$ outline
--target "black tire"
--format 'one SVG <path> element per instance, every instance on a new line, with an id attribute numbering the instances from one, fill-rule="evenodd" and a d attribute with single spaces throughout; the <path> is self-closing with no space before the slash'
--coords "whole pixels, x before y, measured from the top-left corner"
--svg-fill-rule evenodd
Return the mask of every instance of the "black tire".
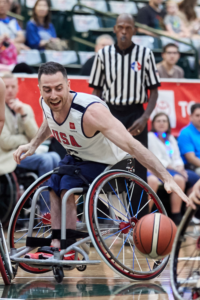
<path id="1" fill-rule="evenodd" d="M 200 229 L 200 225 L 192 225 L 191 220 L 196 212 L 191 207 L 187 209 L 178 228 L 177 233 L 175 237 L 171 254 L 170 273 L 170 277 L 173 294 L 176 300 L 193 299 L 199 299 L 200 295 L 200 289 L 197 285 L 198 277 L 200 280 L 200 261 L 199 263 L 200 255 L 200 249 L 199 245 L 200 239 L 200 235 L 199 231 Z M 194 298 L 194 293 L 196 294 Z"/>

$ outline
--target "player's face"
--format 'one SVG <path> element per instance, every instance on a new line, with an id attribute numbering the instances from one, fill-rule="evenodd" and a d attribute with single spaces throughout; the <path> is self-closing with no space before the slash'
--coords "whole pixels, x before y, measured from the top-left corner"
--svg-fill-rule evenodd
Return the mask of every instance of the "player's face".
<path id="1" fill-rule="evenodd" d="M 190 119 L 193 124 L 196 128 L 200 129 L 200 108 L 197 108 L 193 113 L 192 115 L 191 113 Z"/>
<path id="2" fill-rule="evenodd" d="M 69 81 L 64 77 L 63 76 L 61 72 L 57 72 L 56 74 L 50 75 L 46 75 L 44 74 L 41 76 L 39 85 L 41 94 L 45 102 L 50 108 L 53 111 L 58 112 L 62 110 L 70 98 L 70 96 L 69 89 L 70 91 Z"/>
<path id="3" fill-rule="evenodd" d="M 157 133 L 158 132 L 163 133 L 167 131 L 168 129 L 168 122 L 167 117 L 163 115 L 164 116 L 160 116 L 155 119 L 154 123 L 154 127 Z"/>
<path id="4" fill-rule="evenodd" d="M 4 84 L 5 82 L 6 90 L 5 99 L 7 104 L 9 105 L 9 101 L 15 99 L 16 99 L 16 98 L 18 91 L 18 83 L 16 78 L 3 78 Z"/>
<path id="5" fill-rule="evenodd" d="M 118 45 L 122 44 L 126 44 L 130 43 L 132 37 L 135 33 L 135 29 L 134 24 L 132 20 L 128 20 L 122 19 L 123 20 L 118 20 L 115 26 L 114 27 L 114 31 L 116 35 L 118 43 Z"/>

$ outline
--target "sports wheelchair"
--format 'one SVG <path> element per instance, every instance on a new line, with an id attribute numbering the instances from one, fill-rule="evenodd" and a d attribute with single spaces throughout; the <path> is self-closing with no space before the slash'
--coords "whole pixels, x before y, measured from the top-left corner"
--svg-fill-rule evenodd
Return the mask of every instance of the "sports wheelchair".
<path id="1" fill-rule="evenodd" d="M 128 155 L 124 160 L 113 166 L 108 166 L 103 173 L 98 176 L 90 185 L 86 184 L 82 187 L 79 187 L 68 190 L 63 197 L 61 205 L 61 250 L 54 252 L 53 256 L 47 259 L 38 259 L 24 258 L 28 252 L 35 252 L 38 247 L 45 246 L 49 246 L 51 242 L 51 224 L 50 209 L 45 201 L 44 194 L 49 192 L 48 183 L 50 176 L 54 173 L 83 177 L 75 166 L 66 166 L 57 168 L 37 179 L 23 194 L 19 200 L 12 214 L 8 229 L 7 236 L 8 250 L 1 225 L 0 230 L 0 270 L 5 284 L 10 284 L 17 272 L 18 266 L 29 273 L 40 274 L 53 270 L 53 273 L 57 282 L 62 282 L 64 275 L 64 271 L 69 271 L 76 268 L 80 271 L 84 271 L 88 265 L 100 264 L 101 260 L 90 260 L 89 256 L 90 252 L 90 243 L 92 242 L 97 252 L 106 264 L 116 273 L 130 280 L 148 280 L 156 277 L 163 271 L 170 257 L 168 256 L 159 261 L 148 259 L 141 255 L 134 245 L 133 238 L 134 225 L 138 222 L 138 217 L 146 207 L 150 201 L 154 202 L 152 214 L 158 212 L 167 215 L 166 211 L 161 201 L 152 189 L 141 179 L 134 174 L 134 160 Z M 75 194 L 77 208 L 76 237 L 77 241 L 73 245 L 66 247 L 66 234 L 66 207 L 68 199 L 71 194 Z M 37 202 L 43 199 L 49 212 L 43 216 L 36 212 Z M 137 209 L 132 207 L 131 199 L 134 198 L 134 191 L 137 185 L 141 190 L 141 196 L 137 200 Z M 75 251 L 75 260 L 63 260 L 64 255 L 66 256 L 68 251 Z M 26 221 L 26 227 L 18 230 L 16 225 L 19 220 Z M 26 203 L 31 201 L 31 208 L 27 212 Z M 143 197 L 148 197 L 148 201 L 142 202 Z"/>
<path id="2" fill-rule="evenodd" d="M 193 216 L 197 216 L 199 219 L 200 213 L 200 207 L 196 211 L 189 207 L 186 212 L 178 228 L 176 236 L 174 241 L 172 250 L 171 255 L 170 274 L 172 291 L 176 300 L 195 299 L 200 299 L 200 222 L 193 223 Z"/>

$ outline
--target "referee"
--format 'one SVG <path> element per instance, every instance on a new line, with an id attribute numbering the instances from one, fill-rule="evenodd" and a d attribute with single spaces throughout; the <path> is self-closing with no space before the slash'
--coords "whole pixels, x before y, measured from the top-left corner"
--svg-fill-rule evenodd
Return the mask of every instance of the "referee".
<path id="1" fill-rule="evenodd" d="M 144 47 L 133 43 L 132 38 L 136 31 L 133 17 L 129 14 L 122 14 L 118 16 L 114 30 L 117 39 L 117 43 L 99 50 L 94 61 L 90 76 L 89 86 L 94 88 L 93 94 L 105 100 L 110 109 L 111 113 L 124 124 L 124 125 L 133 136 L 145 146 L 147 147 L 147 121 L 156 104 L 158 93 L 157 89 L 160 85 L 160 79 L 157 71 L 153 54 L 150 49 Z M 147 181 L 147 171 L 137 160 L 135 163 L 135 173 L 144 180 Z M 134 207 L 138 202 L 133 199 L 140 199 L 142 191 L 140 187 L 135 188 L 132 200 L 132 204 L 136 212 L 138 207 Z M 144 205 L 147 200 L 144 195 L 140 206 Z M 143 211 L 142 215 L 148 213 L 148 205 Z M 143 104 L 149 102 L 144 112 Z M 150 94 L 149 99 L 146 91 L 150 90 Z"/>

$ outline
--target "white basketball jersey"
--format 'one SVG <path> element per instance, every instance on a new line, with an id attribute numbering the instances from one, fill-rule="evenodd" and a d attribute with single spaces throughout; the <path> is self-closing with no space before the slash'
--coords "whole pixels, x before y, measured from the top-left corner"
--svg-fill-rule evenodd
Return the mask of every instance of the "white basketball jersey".
<path id="1" fill-rule="evenodd" d="M 96 133 L 93 137 L 88 137 L 84 134 L 83 127 L 83 117 L 88 107 L 94 103 L 100 103 L 109 109 L 105 102 L 95 96 L 83 93 L 78 93 L 71 91 L 74 95 L 72 102 L 71 107 L 68 114 L 66 118 L 62 124 L 58 124 L 55 120 L 52 112 L 48 105 L 43 100 L 41 101 L 43 110 L 49 126 L 52 133 L 59 143 L 61 143 L 64 148 L 76 156 L 81 158 L 82 160 L 91 161 L 113 165 L 123 159 L 127 154 L 127 153 L 122 150 L 105 137 L 101 132 Z"/>

